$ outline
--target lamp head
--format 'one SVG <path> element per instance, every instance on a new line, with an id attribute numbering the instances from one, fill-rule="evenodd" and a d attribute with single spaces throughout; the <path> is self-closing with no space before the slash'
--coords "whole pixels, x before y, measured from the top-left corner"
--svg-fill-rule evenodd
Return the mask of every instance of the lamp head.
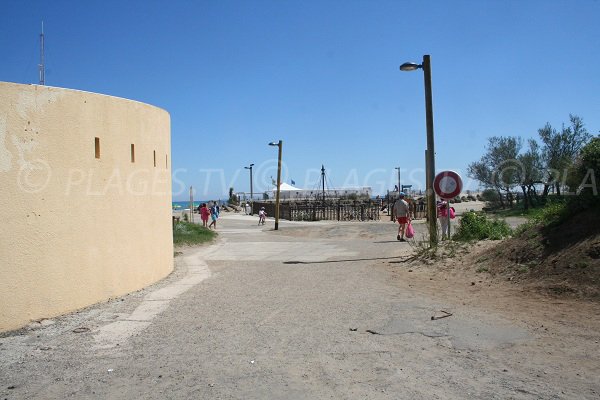
<path id="1" fill-rule="evenodd" d="M 422 65 L 410 62 L 406 62 L 408 63 L 404 63 L 400 66 L 400 70 L 403 71 L 413 71 L 417 69 L 422 68 Z"/>
<path id="2" fill-rule="evenodd" d="M 280 145 L 280 141 L 276 142 L 271 142 L 267 145 L 272 146 L 278 146 Z"/>

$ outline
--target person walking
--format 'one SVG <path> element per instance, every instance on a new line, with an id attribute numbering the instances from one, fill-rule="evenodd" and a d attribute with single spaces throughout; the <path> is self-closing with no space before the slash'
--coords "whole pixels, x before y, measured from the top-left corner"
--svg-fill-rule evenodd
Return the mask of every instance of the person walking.
<path id="1" fill-rule="evenodd" d="M 404 239 L 406 225 L 410 219 L 410 212 L 408 203 L 404 199 L 405 193 L 400 191 L 398 200 L 395 203 L 393 209 L 393 213 L 399 225 L 397 237 L 397 241 L 398 240 L 403 242 L 407 240 Z"/>
<path id="2" fill-rule="evenodd" d="M 217 227 L 217 220 L 219 216 L 219 208 L 217 204 L 215 202 L 211 208 L 210 207 L 210 212 L 211 222 L 208 227 L 211 228 L 214 224 L 214 229 L 218 228 Z"/>
<path id="3" fill-rule="evenodd" d="M 202 204 L 200 208 L 201 219 L 203 224 L 203 227 L 207 227 L 208 225 L 208 219 L 210 215 L 210 212 L 206 204 L 207 203 L 202 203 Z"/>

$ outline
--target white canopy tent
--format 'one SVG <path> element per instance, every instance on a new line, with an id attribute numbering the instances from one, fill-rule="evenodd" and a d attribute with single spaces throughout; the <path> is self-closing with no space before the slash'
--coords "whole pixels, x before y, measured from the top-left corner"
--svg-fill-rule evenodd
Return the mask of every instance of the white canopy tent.
<path id="1" fill-rule="evenodd" d="M 283 181 L 280 185 L 280 198 L 283 199 L 302 198 L 301 194 L 304 190 L 293 186 L 284 182 Z M 274 198 L 276 193 L 276 188 L 272 188 L 273 196 Z"/>
<path id="2" fill-rule="evenodd" d="M 305 189 L 303 189 L 297 188 L 291 185 L 284 182 L 280 184 L 280 192 L 287 191 L 301 191 Z M 272 190 L 274 191 L 277 189 L 275 188 Z"/>

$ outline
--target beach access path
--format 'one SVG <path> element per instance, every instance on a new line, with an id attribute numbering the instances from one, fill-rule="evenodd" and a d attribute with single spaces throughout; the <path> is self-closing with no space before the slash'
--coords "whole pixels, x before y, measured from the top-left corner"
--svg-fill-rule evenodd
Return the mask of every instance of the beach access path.
<path id="1" fill-rule="evenodd" d="M 485 287 L 413 271 L 406 261 L 413 253 L 411 245 L 396 241 L 397 225 L 388 221 L 357 223 L 280 221 L 280 230 L 274 232 L 272 218 L 263 226 L 257 226 L 257 217 L 224 212 L 218 224 L 219 239 L 211 245 L 178 249 L 175 272 L 160 283 L 130 295 L 62 317 L 33 323 L 26 329 L 0 338 L 0 398 L 5 399 L 358 399 L 466 399 L 599 398 L 598 328 L 566 312 L 570 305 L 550 305 L 539 313 L 533 308 L 539 302 L 504 297 L 498 302 L 492 285 Z M 415 222 L 417 237 L 424 234 L 424 221 Z"/>

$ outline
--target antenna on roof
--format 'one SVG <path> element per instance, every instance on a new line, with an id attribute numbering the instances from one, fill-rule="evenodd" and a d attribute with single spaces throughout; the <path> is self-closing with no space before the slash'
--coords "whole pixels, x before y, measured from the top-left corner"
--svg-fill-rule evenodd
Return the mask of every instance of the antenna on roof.
<path id="1" fill-rule="evenodd" d="M 323 163 L 322 165 L 321 172 L 322 184 L 322 188 L 323 204 L 325 201 L 325 169 Z"/>
<path id="2" fill-rule="evenodd" d="M 43 20 L 42 23 L 42 28 L 40 36 L 40 64 L 38 65 L 39 69 L 39 84 L 41 85 L 45 85 L 45 71 L 44 50 L 44 33 Z"/>

